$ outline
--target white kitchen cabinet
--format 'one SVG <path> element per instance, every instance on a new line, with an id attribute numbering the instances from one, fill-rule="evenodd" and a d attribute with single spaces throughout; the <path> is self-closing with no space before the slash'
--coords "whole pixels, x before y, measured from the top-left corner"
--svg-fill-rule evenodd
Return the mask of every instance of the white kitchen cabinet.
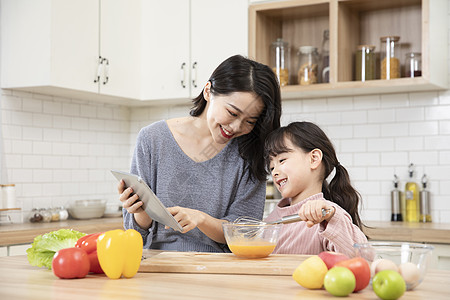
<path id="1" fill-rule="evenodd" d="M 1 30 L 2 46 L 1 50 L 2 88 L 21 89 L 34 92 L 67 96 L 78 95 L 83 91 L 88 98 L 90 93 L 129 98 L 139 98 L 140 55 L 141 49 L 139 44 L 141 1 L 111 0 L 1 0 Z M 97 73 L 101 77 L 96 80 Z M 100 60 L 103 64 L 99 65 Z"/>
<path id="2" fill-rule="evenodd" d="M 435 247 L 434 248 L 430 268 L 445 270 L 450 270 L 450 245 L 448 244 L 430 244 Z"/>
<path id="3" fill-rule="evenodd" d="M 143 71 L 143 100 L 162 99 L 192 98 L 198 96 L 214 69 L 224 60 L 230 56 L 236 54 L 248 55 L 248 1 L 236 0 L 223 1 L 219 0 L 170 0 L 168 1 L 147 1 L 145 10 L 148 17 L 143 20 L 144 28 L 155 28 L 144 42 L 149 50 L 149 54 L 143 56 L 144 65 L 150 66 Z"/>
<path id="4" fill-rule="evenodd" d="M 84 99 L 120 102 L 124 104 L 135 104 L 144 100 L 180 100 L 185 101 L 198 95 L 214 69 L 226 58 L 235 54 L 247 55 L 248 43 L 248 2 L 240 0 L 223 1 L 219 0 L 170 0 L 166 1 L 148 0 L 1 0 L 1 47 L 2 88 L 17 89 L 45 94 L 66 96 Z"/>

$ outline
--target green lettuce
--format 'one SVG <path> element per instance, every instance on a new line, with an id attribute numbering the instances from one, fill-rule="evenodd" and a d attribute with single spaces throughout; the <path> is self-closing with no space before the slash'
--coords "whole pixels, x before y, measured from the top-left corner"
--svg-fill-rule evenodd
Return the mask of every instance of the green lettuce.
<path id="1" fill-rule="evenodd" d="M 79 238 L 87 234 L 74 230 L 70 229 L 61 229 L 56 231 L 51 232 L 35 237 L 32 247 L 26 250 L 29 263 L 33 266 L 42 267 L 46 267 L 50 270 L 52 267 L 52 259 L 56 252 L 60 250 L 65 248 L 74 247 Z"/>

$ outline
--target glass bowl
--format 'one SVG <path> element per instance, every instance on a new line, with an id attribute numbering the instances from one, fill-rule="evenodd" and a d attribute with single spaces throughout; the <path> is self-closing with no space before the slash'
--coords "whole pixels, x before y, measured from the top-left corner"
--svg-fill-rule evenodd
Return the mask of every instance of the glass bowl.
<path id="1" fill-rule="evenodd" d="M 359 255 L 367 260 L 371 266 L 371 273 L 372 278 L 378 270 L 383 268 L 394 269 L 400 273 L 405 280 L 407 290 L 411 290 L 420 284 L 424 278 L 432 256 L 432 251 L 434 247 L 430 245 L 424 244 L 401 242 L 368 242 L 370 243 L 355 244 L 354 247 Z M 395 264 L 393 266 L 391 262 Z"/>
<path id="2" fill-rule="evenodd" d="M 273 225 L 257 224 L 248 224 L 222 223 L 225 238 L 230 249 L 236 256 L 243 258 L 263 258 L 269 256 L 274 250 L 276 246 L 282 226 L 282 224 Z"/>

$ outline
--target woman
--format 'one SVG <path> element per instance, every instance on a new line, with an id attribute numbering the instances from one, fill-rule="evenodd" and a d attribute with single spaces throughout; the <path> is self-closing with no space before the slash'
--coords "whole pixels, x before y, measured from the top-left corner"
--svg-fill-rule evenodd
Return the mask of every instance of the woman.
<path id="1" fill-rule="evenodd" d="M 153 221 L 143 210 L 137 195 L 132 195 L 132 188 L 125 189 L 123 182 L 119 183 L 118 189 L 124 210 L 124 225 L 126 229 L 132 228 L 140 232 L 144 241 L 144 248 L 185 251 L 221 252 L 228 251 L 222 228 L 222 222 L 231 221 L 242 215 L 258 218 L 262 217 L 265 198 L 265 182 L 267 174 L 264 165 L 264 141 L 268 133 L 280 126 L 281 102 L 279 84 L 273 71 L 267 66 L 237 55 L 222 62 L 213 73 L 199 96 L 193 100 L 194 105 L 190 112 L 190 116 L 156 122 L 142 129 L 139 133 L 130 172 L 142 177 L 184 229 L 182 234 Z"/>

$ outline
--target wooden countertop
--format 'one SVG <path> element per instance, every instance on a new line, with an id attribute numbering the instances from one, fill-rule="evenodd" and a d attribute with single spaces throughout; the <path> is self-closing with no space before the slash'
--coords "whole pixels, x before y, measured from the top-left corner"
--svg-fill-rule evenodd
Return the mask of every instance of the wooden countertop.
<path id="1" fill-rule="evenodd" d="M 396 222 L 382 222 L 368 221 L 364 223 L 369 227 L 364 230 L 371 240 L 396 241 L 400 241 L 434 243 L 450 244 L 450 223 L 418 223 Z"/>
<path id="2" fill-rule="evenodd" d="M 26 223 L 20 224 L 0 225 L 0 246 L 7 246 L 12 245 L 32 243 L 36 236 L 63 228 L 76 230 L 87 234 L 117 229 L 123 229 L 123 220 L 121 216 L 117 218 L 104 218 L 84 220 L 79 220 L 69 219 L 65 221 L 52 222 L 48 223 Z"/>
<path id="3" fill-rule="evenodd" d="M 105 218 L 86 220 L 73 220 L 45 223 L 31 223 L 4 225 L 0 225 L 0 246 L 32 243 L 35 236 L 63 228 L 71 228 L 88 234 L 103 231 L 115 229 L 123 229 L 122 217 L 116 218 Z M 396 222 L 388 222 L 366 221 L 365 224 L 370 227 L 365 229 L 365 233 L 369 236 L 371 240 L 398 241 L 418 242 L 435 243 L 450 244 L 450 223 L 418 223 Z"/>
<path id="4" fill-rule="evenodd" d="M 25 256 L 0 257 L 0 299 L 63 299 L 67 300 L 90 299 L 182 299 L 186 300 L 193 299 L 260 299 L 264 300 L 285 299 L 337 299 L 324 290 L 307 290 L 300 286 L 289 276 L 249 275 L 199 274 L 167 273 L 139 273 L 131 279 L 121 279 L 115 280 L 109 279 L 104 275 L 90 275 L 82 279 L 65 280 L 59 279 L 49 270 L 29 265 Z M 402 299 L 447 299 L 450 292 L 450 271 L 438 270 L 430 270 L 423 281 L 415 290 L 406 292 Z M 358 293 L 352 294 L 350 298 L 365 299 L 377 299 L 372 289 L 369 287 Z"/>

